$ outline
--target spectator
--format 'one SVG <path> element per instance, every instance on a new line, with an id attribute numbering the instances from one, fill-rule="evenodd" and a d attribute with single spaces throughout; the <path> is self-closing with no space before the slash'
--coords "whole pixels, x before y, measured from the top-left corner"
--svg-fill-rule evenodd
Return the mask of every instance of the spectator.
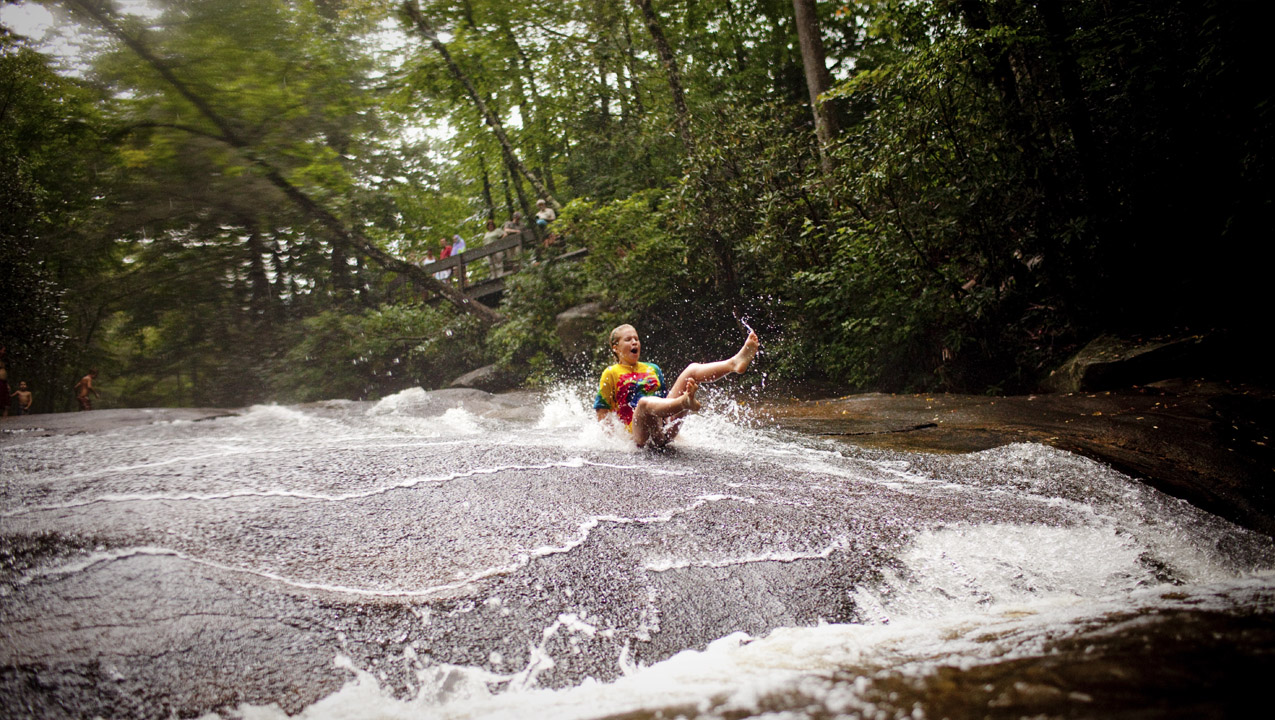
<path id="1" fill-rule="evenodd" d="M 542 229 L 546 228 L 548 224 L 556 220 L 556 213 L 553 208 L 548 206 L 545 200 L 541 199 L 537 201 L 536 224 Z"/>
<path id="2" fill-rule="evenodd" d="M 439 261 L 444 260 L 451 256 L 452 252 L 452 247 L 445 237 L 440 239 L 440 248 Z M 435 279 L 442 281 L 446 281 L 450 279 L 452 272 L 450 268 L 436 272 L 434 275 Z"/>
<path id="3" fill-rule="evenodd" d="M 486 245 L 498 239 L 502 236 L 502 232 L 496 225 L 493 219 L 487 219 L 485 226 L 485 231 L 482 237 L 482 244 Z"/>
<path id="4" fill-rule="evenodd" d="M 7 417 L 9 413 L 11 396 L 11 390 L 7 380 L 7 369 L 6 365 L 7 351 L 7 346 L 0 346 L 0 395 L 4 400 L 3 407 L 0 411 L 0 417 Z"/>
<path id="5" fill-rule="evenodd" d="M 543 233 L 549 225 L 549 224 L 556 220 L 556 213 L 553 208 L 549 207 L 544 199 L 537 200 L 538 211 L 536 217 L 536 225 Z M 542 242 L 543 247 L 547 248 L 556 243 L 558 238 L 555 232 L 549 231 L 544 234 Z"/>
<path id="6" fill-rule="evenodd" d="M 522 223 L 522 213 L 515 211 L 510 220 L 503 225 L 503 232 L 502 237 L 521 233 L 524 229 Z"/>
<path id="7" fill-rule="evenodd" d="M 454 234 L 452 239 L 451 252 L 451 256 L 458 256 L 466 250 L 466 243 L 460 234 Z M 464 281 L 468 281 L 468 273 L 463 264 L 458 267 L 456 276 Z"/>
<path id="8" fill-rule="evenodd" d="M 493 219 L 488 219 L 485 224 L 485 232 L 482 237 L 481 244 L 486 245 L 496 241 L 502 237 L 502 230 L 497 227 Z M 494 278 L 502 275 L 504 267 L 504 252 L 500 251 L 488 256 L 491 269 L 491 276 Z"/>

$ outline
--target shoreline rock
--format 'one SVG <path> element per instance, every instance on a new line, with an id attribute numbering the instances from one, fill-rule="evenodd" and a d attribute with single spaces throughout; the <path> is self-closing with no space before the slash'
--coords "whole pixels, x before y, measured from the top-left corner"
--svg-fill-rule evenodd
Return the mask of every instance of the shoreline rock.
<path id="1" fill-rule="evenodd" d="M 122 427 L 153 424 L 159 422 L 196 422 L 224 417 L 233 417 L 239 415 L 239 410 L 215 408 L 129 408 L 125 409 L 104 409 L 81 412 L 48 413 L 6 417 L 0 421 L 0 443 L 7 439 L 25 436 L 42 436 L 65 435 L 116 430 Z"/>
<path id="2" fill-rule="evenodd" d="M 1270 427 L 1275 426 L 1275 395 L 1263 388 L 1202 381 L 1173 380 L 1123 391 L 990 397 L 986 396 L 932 394 L 904 395 L 866 394 L 833 399 L 767 405 L 761 412 L 780 428 L 829 437 L 863 448 L 912 452 L 974 452 L 1013 442 L 1039 442 L 1092 458 L 1196 506 L 1252 530 L 1275 537 L 1275 494 L 1268 487 L 1275 456 L 1269 442 Z"/>

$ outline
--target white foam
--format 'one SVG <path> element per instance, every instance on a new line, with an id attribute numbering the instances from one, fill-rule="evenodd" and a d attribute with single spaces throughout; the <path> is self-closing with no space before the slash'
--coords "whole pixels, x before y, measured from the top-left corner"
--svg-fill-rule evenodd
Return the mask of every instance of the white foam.
<path id="1" fill-rule="evenodd" d="M 582 393 L 577 385 L 563 384 L 554 387 L 546 394 L 537 428 L 554 432 L 556 438 L 572 447 L 610 452 L 640 452 L 629 433 L 613 413 L 600 423 L 592 404 L 592 397 Z M 700 449 L 744 455 L 756 455 L 760 446 L 782 448 L 785 444 L 770 437 L 764 437 L 752 426 L 748 409 L 732 399 L 706 388 L 700 395 L 704 410 L 683 417 L 678 436 L 672 443 L 672 447 L 690 450 Z"/>
<path id="2" fill-rule="evenodd" d="M 451 436 L 460 436 L 476 434 L 483 431 L 478 418 L 462 407 L 458 406 L 445 411 L 439 420 L 439 424 L 445 429 L 445 433 Z"/>
<path id="3" fill-rule="evenodd" d="M 939 617 L 957 612 L 972 612 L 992 602 L 1016 602 L 1058 595 L 1090 597 L 1135 587 L 1153 578 L 1148 570 L 1139 566 L 1140 549 L 1129 536 L 1119 536 L 1111 528 L 988 525 L 952 527 L 920 533 L 899 559 L 900 568 L 883 568 L 883 581 L 875 587 L 858 589 L 853 598 L 862 611 L 881 622 Z"/>
<path id="4" fill-rule="evenodd" d="M 591 403 L 574 386 L 560 385 L 550 390 L 543 399 L 541 416 L 535 425 L 540 437 L 548 444 L 580 450 L 632 454 L 640 451 L 632 441 L 632 436 L 613 415 L 599 422 Z"/>
<path id="5" fill-rule="evenodd" d="M 958 612 L 934 619 L 903 620 L 889 625 L 826 624 L 815 627 L 778 629 L 758 639 L 739 632 L 713 642 L 703 651 L 688 650 L 608 683 L 588 681 L 566 690 L 526 689 L 499 692 L 512 678 L 473 668 L 435 665 L 417 671 L 419 689 L 411 699 L 396 698 L 370 674 L 345 663 L 355 676 L 346 686 L 295 716 L 304 720 L 422 718 L 442 720 L 550 717 L 561 720 L 579 720 L 632 714 L 673 716 L 702 714 L 712 716 L 752 715 L 764 712 L 763 700 L 769 696 L 796 695 L 804 698 L 815 716 L 837 715 L 874 716 L 876 708 L 864 693 L 868 675 L 886 668 L 903 676 L 924 677 L 944 666 L 965 667 L 1037 655 L 1056 637 L 1109 615 L 1149 609 L 1202 609 L 1253 606 L 1270 607 L 1275 575 L 1265 574 L 1169 593 L 1154 589 L 1102 598 L 1047 597 L 1028 603 L 995 603 L 974 613 Z M 281 720 L 287 716 L 275 707 L 243 706 L 236 715 L 250 720 Z M 795 711 L 766 717 L 810 717 L 806 713 Z"/>
<path id="6" fill-rule="evenodd" d="M 273 427 L 284 424 L 294 424 L 306 427 L 322 420 L 295 407 L 272 404 L 251 406 L 241 414 L 227 419 L 230 423 L 238 425 L 252 425 L 263 424 Z"/>
<path id="7" fill-rule="evenodd" d="M 596 416 L 591 403 L 574 387 L 567 385 L 560 385 L 553 388 L 546 394 L 542 403 L 542 415 L 536 426 L 540 429 L 561 429 L 568 430 L 581 428 L 590 421 L 596 422 Z"/>
<path id="8" fill-rule="evenodd" d="M 427 404 L 428 392 L 419 387 L 413 387 L 383 398 L 367 411 L 368 416 L 399 414 L 410 414 L 413 410 Z"/>
<path id="9" fill-rule="evenodd" d="M 739 424 L 738 419 L 727 413 L 715 411 L 709 403 L 710 399 L 700 398 L 705 404 L 705 410 L 684 417 L 678 437 L 673 443 L 678 447 L 705 449 L 731 454 L 746 456 L 757 453 L 762 445 L 770 452 L 782 449 L 782 444 L 772 438 L 766 438 L 755 429 Z"/>
<path id="10" fill-rule="evenodd" d="M 464 406 L 464 399 L 447 399 L 447 395 L 430 393 L 419 387 L 414 387 L 386 397 L 379 401 L 364 413 L 379 430 L 404 433 L 419 437 L 433 438 L 461 437 L 477 434 L 483 431 L 480 418 Z"/>

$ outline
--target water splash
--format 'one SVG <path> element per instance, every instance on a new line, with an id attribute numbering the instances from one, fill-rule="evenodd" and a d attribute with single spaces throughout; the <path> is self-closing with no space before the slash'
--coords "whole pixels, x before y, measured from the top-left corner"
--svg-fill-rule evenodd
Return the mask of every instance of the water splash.
<path id="1" fill-rule="evenodd" d="M 28 438 L 0 457 L 7 484 L 0 509 L 10 534 L 101 538 L 101 545 L 39 559 L 1 590 L 8 604 L 68 588 L 67 604 L 93 596 L 78 589 L 195 574 L 271 601 L 252 608 L 326 605 L 375 613 L 403 610 L 392 629 L 407 646 L 365 637 L 340 644 L 353 680 L 341 691 L 304 710 L 302 717 L 590 717 L 627 712 L 724 715 L 764 707 L 762 695 L 818 687 L 817 706 L 830 713 L 872 711 L 867 692 L 830 676 L 883 667 L 923 668 L 939 660 L 960 664 L 1031 647 L 1051 633 L 1072 633 L 1068 618 L 1100 618 L 1106 607 L 1155 607 L 1156 598 L 1247 598 L 1273 586 L 1271 542 L 1191 509 L 1097 463 L 1045 446 L 1024 444 L 963 456 L 884 455 L 767 429 L 744 404 L 706 389 L 707 410 L 687 419 L 672 453 L 639 452 L 625 431 L 596 422 L 586 385 L 576 384 L 504 399 L 478 392 L 408 390 L 376 403 L 321 403 L 291 408 L 255 407 L 239 416 L 181 425 L 155 424 L 107 434 Z M 279 625 L 320 633 L 358 633 L 362 625 L 282 617 Z M 391 662 L 412 668 L 409 693 L 382 675 Z M 235 717 L 282 717 L 267 704 L 240 706 Z M 1014 641 L 977 641 L 978 630 L 1013 633 Z M 410 644 L 423 628 L 435 642 Z"/>
<path id="2" fill-rule="evenodd" d="M 1202 610 L 1222 611 L 1235 606 L 1270 607 L 1269 589 L 1274 577 L 1237 579 L 1169 595 L 1153 590 L 1085 601 L 1058 597 L 1025 604 L 994 605 L 974 614 L 955 613 L 931 620 L 901 620 L 889 625 L 828 624 L 816 627 L 778 629 L 761 638 L 738 632 L 721 638 L 701 650 L 687 650 L 657 664 L 636 670 L 610 683 L 585 682 L 573 688 L 557 690 L 531 688 L 506 692 L 510 676 L 464 667 L 424 664 L 416 669 L 418 688 L 414 696 L 403 700 L 344 657 L 336 661 L 355 676 L 343 688 L 295 716 L 304 720 L 409 718 L 460 719 L 464 718 L 513 719 L 540 717 L 570 720 L 611 717 L 781 717 L 796 719 L 831 717 L 906 717 L 909 699 L 895 695 L 898 683 L 883 692 L 878 685 L 891 677 L 906 680 L 909 686 L 920 685 L 944 668 L 968 668 L 1040 656 L 1060 636 L 1103 627 L 1114 616 Z M 244 705 L 231 715 L 249 720 L 282 720 L 288 716 L 276 708 Z M 778 716 L 774 707 L 792 708 Z"/>

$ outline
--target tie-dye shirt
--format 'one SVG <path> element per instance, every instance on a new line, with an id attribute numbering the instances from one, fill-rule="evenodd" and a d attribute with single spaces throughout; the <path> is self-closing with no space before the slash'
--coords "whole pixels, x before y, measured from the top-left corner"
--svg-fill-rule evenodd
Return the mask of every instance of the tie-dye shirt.
<path id="1" fill-rule="evenodd" d="M 615 411 L 626 426 L 631 425 L 636 407 L 640 398 L 646 396 L 667 397 L 667 391 L 661 369 L 654 364 L 639 362 L 634 366 L 614 363 L 603 372 L 594 404 L 595 409 Z"/>

